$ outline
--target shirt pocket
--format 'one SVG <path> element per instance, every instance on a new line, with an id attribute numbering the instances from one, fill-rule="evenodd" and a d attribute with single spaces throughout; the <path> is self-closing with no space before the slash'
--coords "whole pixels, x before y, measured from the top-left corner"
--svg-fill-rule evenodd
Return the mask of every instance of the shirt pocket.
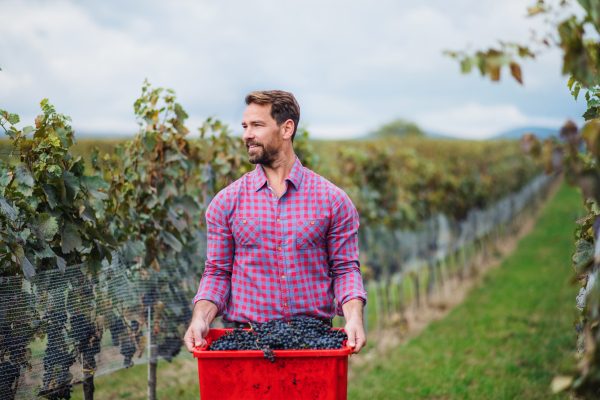
<path id="1" fill-rule="evenodd" d="M 301 250 L 316 247 L 324 243 L 327 222 L 327 218 L 310 218 L 306 219 L 299 219 L 297 223 L 296 242 L 296 247 Z"/>
<path id="2" fill-rule="evenodd" d="M 260 218 L 236 218 L 233 225 L 234 229 L 233 232 L 234 234 L 235 244 L 240 246 L 247 247 L 260 247 Z"/>

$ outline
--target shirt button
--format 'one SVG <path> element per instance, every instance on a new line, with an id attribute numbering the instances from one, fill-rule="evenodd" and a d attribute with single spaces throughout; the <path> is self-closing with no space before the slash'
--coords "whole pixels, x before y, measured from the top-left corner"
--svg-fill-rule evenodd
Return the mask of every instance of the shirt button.
<path id="1" fill-rule="evenodd" d="M 243 220 L 243 223 L 247 223 L 247 221 L 245 220 Z"/>
<path id="2" fill-rule="evenodd" d="M 314 225 L 314 221 L 310 221 L 310 224 L 313 225 Z"/>
<path id="3" fill-rule="evenodd" d="M 283 249 L 280 247 L 276 248 L 281 251 Z"/>
<path id="4" fill-rule="evenodd" d="M 285 275 L 283 275 L 282 274 L 281 279 L 284 279 L 285 281 Z"/>
<path id="5" fill-rule="evenodd" d="M 288 307 L 288 303 L 287 302 L 283 304 L 285 305 L 283 306 Z"/>
<path id="6" fill-rule="evenodd" d="M 280 219 L 278 217 L 277 222 L 280 222 Z"/>

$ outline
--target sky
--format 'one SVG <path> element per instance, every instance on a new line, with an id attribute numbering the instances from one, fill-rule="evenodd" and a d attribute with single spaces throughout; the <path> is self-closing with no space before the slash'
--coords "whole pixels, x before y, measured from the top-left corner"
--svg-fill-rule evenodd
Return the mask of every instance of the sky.
<path id="1" fill-rule="evenodd" d="M 58 111 L 73 118 L 73 128 L 80 134 L 100 136 L 133 135 L 137 130 L 132 106 L 146 77 L 153 85 L 173 89 L 190 118 L 186 125 L 194 131 L 208 116 L 216 116 L 240 134 L 245 95 L 254 90 L 280 89 L 294 93 L 301 107 L 301 119 L 314 138 L 346 139 L 359 137 L 398 117 L 415 122 L 426 131 L 463 138 L 484 139 L 510 129 L 531 126 L 558 128 L 569 118 L 580 124 L 586 101 L 574 102 L 567 87 L 567 77 L 561 75 L 561 53 L 553 49 L 523 64 L 524 86 L 515 82 L 504 69 L 501 83 L 493 83 L 476 73 L 461 75 L 456 61 L 442 54 L 444 50 L 481 49 L 498 45 L 498 40 L 526 42 L 531 36 L 531 29 L 544 30 L 541 19 L 526 17 L 526 9 L 534 1 L 516 0 L 439 0 L 301 1 L 241 0 L 201 1 L 197 0 L 141 1 L 0 0 L 2 15 L 0 37 L 0 108 L 20 115 L 24 125 L 32 125 L 42 99 L 48 98 Z"/>

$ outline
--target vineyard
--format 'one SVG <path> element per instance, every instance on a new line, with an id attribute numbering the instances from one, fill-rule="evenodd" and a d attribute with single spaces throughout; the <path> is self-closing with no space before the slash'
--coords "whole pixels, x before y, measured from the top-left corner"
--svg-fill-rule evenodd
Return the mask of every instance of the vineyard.
<path id="1" fill-rule="evenodd" d="M 94 377 L 142 362 L 149 362 L 150 388 L 155 387 L 157 359 L 171 360 L 181 352 L 181 338 L 191 317 L 191 301 L 201 277 L 206 248 L 203 214 L 213 195 L 253 167 L 247 161 L 243 143 L 218 121 L 209 118 L 194 135 L 184 124 L 187 116 L 172 91 L 145 86 L 134 107 L 141 129 L 134 139 L 114 142 L 77 141 L 68 117 L 58 113 L 46 99 L 41 104 L 42 112 L 33 125 L 18 130 L 19 116 L 2 111 L 0 122 L 10 140 L 2 142 L 1 184 L 0 305 L 2 399 L 46 397 L 52 399 L 69 398 L 73 386 L 82 383 L 86 398 L 93 398 Z M 541 168 L 521 152 L 517 143 L 435 141 L 422 138 L 388 139 L 348 142 L 311 142 L 303 129 L 293 145 L 301 161 L 345 190 L 355 203 L 361 218 L 360 242 L 363 276 L 369 291 L 367 328 L 381 329 L 409 304 L 425 302 L 451 277 L 470 273 L 475 255 L 486 253 L 502 235 L 510 234 L 523 215 L 538 206 L 553 178 L 543 176 Z"/>

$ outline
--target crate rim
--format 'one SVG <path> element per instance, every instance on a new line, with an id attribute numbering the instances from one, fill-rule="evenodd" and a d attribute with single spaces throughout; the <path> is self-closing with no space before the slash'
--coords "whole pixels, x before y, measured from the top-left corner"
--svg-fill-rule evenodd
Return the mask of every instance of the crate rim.
<path id="1" fill-rule="evenodd" d="M 342 349 L 327 349 L 287 350 L 273 350 L 275 357 L 281 358 L 316 357 L 345 357 L 352 354 L 353 348 L 346 345 L 345 341 Z M 201 359 L 224 358 L 264 358 L 264 354 L 262 350 L 235 350 L 209 351 L 207 346 L 195 347 L 193 354 L 194 358 Z M 220 336 L 229 331 L 235 330 L 230 328 L 228 329 L 210 329 L 207 337 L 212 333 Z M 332 328 L 338 330 L 344 330 L 341 328 Z"/>

